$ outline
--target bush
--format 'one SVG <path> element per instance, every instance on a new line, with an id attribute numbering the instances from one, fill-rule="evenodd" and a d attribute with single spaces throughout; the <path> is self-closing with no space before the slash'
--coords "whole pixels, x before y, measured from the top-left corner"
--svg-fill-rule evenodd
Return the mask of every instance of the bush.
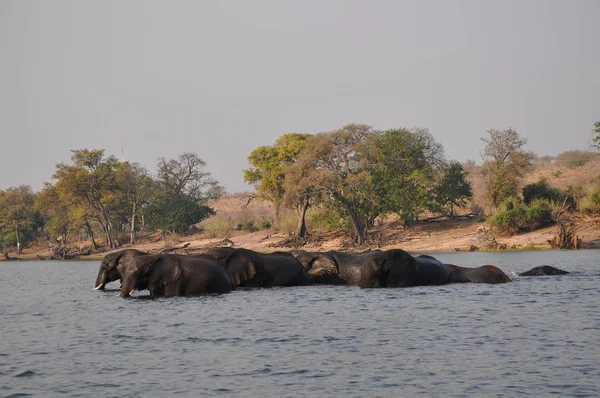
<path id="1" fill-rule="evenodd" d="M 310 209 L 307 218 L 310 219 L 314 228 L 324 230 L 329 232 L 341 229 L 347 229 L 352 225 L 347 222 L 343 215 L 336 209 L 328 206 L 320 206 Z"/>
<path id="2" fill-rule="evenodd" d="M 600 214 L 600 189 L 598 189 L 589 197 L 582 201 L 580 207 L 582 212 L 586 214 Z"/>
<path id="3" fill-rule="evenodd" d="M 237 229 L 241 231 L 251 232 L 255 232 L 259 229 L 255 226 L 253 221 L 251 220 L 246 220 L 241 223 L 237 225 Z"/>
<path id="4" fill-rule="evenodd" d="M 549 201 L 559 201 L 563 200 L 564 194 L 558 189 L 550 186 L 547 179 L 543 179 L 536 183 L 526 185 L 522 191 L 524 204 L 528 205 L 538 199 L 545 199 Z"/>
<path id="5" fill-rule="evenodd" d="M 279 222 L 274 226 L 278 231 L 283 234 L 292 235 L 294 234 L 297 226 L 298 220 L 298 215 L 293 211 L 284 211 L 286 212 L 281 212 Z"/>
<path id="6" fill-rule="evenodd" d="M 552 217 L 552 213 L 551 206 L 548 200 L 538 199 L 532 203 L 530 207 L 526 210 L 524 220 L 524 227 L 533 230 L 549 225 L 553 222 Z"/>
<path id="7" fill-rule="evenodd" d="M 272 226 L 271 222 L 268 220 L 263 220 L 260 225 L 260 229 L 264 230 L 265 229 L 270 229 Z"/>
<path id="8" fill-rule="evenodd" d="M 233 224 L 228 216 L 218 214 L 202 222 L 202 226 L 204 230 L 204 234 L 209 238 L 224 238 L 229 237 L 232 229 Z"/>
<path id="9" fill-rule="evenodd" d="M 506 233 L 513 234 L 519 231 L 524 222 L 526 211 L 522 204 L 518 198 L 511 197 L 501 204 L 501 209 L 492 216 L 489 221 L 490 225 L 494 226 Z"/>

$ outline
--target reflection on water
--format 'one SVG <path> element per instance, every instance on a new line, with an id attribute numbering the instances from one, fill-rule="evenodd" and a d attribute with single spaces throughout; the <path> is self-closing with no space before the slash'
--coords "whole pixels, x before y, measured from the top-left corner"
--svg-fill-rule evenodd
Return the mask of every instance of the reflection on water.
<path id="1" fill-rule="evenodd" d="M 124 299 L 116 296 L 118 290 L 100 292 L 92 290 L 99 262 L 44 262 L 0 263 L 0 396 L 40 395 L 144 397 L 149 396 L 352 396 L 514 396 L 519 395 L 600 396 L 600 251 L 566 252 L 494 253 L 451 253 L 435 254 L 441 261 L 468 266 L 495 264 L 506 272 L 522 272 L 536 265 L 548 264 L 573 272 L 569 275 L 549 277 L 516 277 L 514 283 L 494 286 L 473 284 L 372 290 L 343 286 L 318 286 L 235 291 L 229 294 L 190 298 L 148 299 Z"/>

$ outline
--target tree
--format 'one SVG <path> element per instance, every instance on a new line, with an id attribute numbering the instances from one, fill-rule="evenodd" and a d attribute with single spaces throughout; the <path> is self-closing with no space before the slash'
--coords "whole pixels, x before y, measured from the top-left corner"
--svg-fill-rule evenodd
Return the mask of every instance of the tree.
<path id="1" fill-rule="evenodd" d="M 430 207 L 434 199 L 433 184 L 437 169 L 444 164 L 444 154 L 443 148 L 426 129 L 409 129 L 402 128 L 383 131 L 373 136 L 369 148 L 370 172 L 374 194 L 373 200 L 380 209 L 372 215 L 379 213 L 396 213 L 405 223 L 416 219 L 421 212 Z"/>
<path id="2" fill-rule="evenodd" d="M 120 164 L 116 171 L 116 181 L 119 194 L 123 196 L 119 199 L 123 203 L 128 203 L 130 210 L 130 217 L 128 217 L 130 242 L 132 246 L 136 244 L 136 222 L 140 206 L 147 204 L 150 198 L 153 182 L 146 169 L 136 163 L 125 162 Z"/>
<path id="3" fill-rule="evenodd" d="M 201 221 L 210 215 L 214 214 L 214 210 L 205 204 L 208 199 L 214 198 L 217 183 L 208 173 L 201 170 L 207 164 L 194 153 L 184 153 L 177 158 L 168 160 L 161 157 L 158 161 L 157 187 L 152 198 L 149 199 L 148 212 L 148 223 L 154 227 L 172 231 L 183 232 L 191 225 Z"/>
<path id="4" fill-rule="evenodd" d="M 260 197 L 272 203 L 275 209 L 275 218 L 278 223 L 280 219 L 280 210 L 284 199 L 285 191 L 284 187 L 286 174 L 285 168 L 294 163 L 304 147 L 309 134 L 293 133 L 285 134 L 278 138 L 273 146 L 262 146 L 252 151 L 248 158 L 251 167 L 247 169 L 243 170 L 245 182 L 254 185 L 256 191 Z"/>
<path id="5" fill-rule="evenodd" d="M 492 205 L 497 209 L 500 204 L 509 197 L 517 194 L 519 186 L 527 167 L 531 165 L 534 155 L 521 149 L 527 143 L 526 139 L 521 137 L 514 129 L 510 128 L 505 130 L 488 130 L 489 137 L 482 137 L 482 140 L 485 144 L 482 169 L 484 175 L 486 179 L 485 184 L 486 194 Z"/>
<path id="6" fill-rule="evenodd" d="M 23 185 L 10 188 L 3 192 L 0 191 L 0 226 L 5 232 L 10 234 L 14 233 L 14 241 L 17 251 L 17 255 L 21 255 L 23 246 L 26 241 L 24 234 L 28 232 L 30 236 L 33 235 L 33 226 L 35 225 L 36 215 L 34 208 L 35 199 L 35 195 L 32 191 L 30 186 Z M 5 237 L 2 239 L 6 242 L 12 240 Z"/>
<path id="7" fill-rule="evenodd" d="M 460 206 L 464 206 L 472 196 L 472 188 L 471 183 L 466 179 L 467 174 L 460 163 L 456 162 L 452 162 L 444 168 L 442 176 L 435 190 L 435 194 L 437 203 L 446 208 L 450 218 L 454 218 L 455 214 L 455 207 Z"/>
<path id="8" fill-rule="evenodd" d="M 371 217 L 373 209 L 369 197 L 372 193 L 370 183 L 371 179 L 368 170 L 365 154 L 367 137 L 374 132 L 370 126 L 361 124 L 348 124 L 340 129 L 330 132 L 317 134 L 308 140 L 297 161 L 306 167 L 298 181 L 298 185 L 320 196 L 337 202 L 351 218 L 357 243 L 361 245 L 365 242 L 367 231 L 367 220 Z"/>
<path id="9" fill-rule="evenodd" d="M 73 150 L 71 159 L 73 164 L 60 163 L 56 165 L 56 171 L 53 177 L 57 180 L 56 187 L 59 191 L 69 192 L 84 201 L 101 225 L 104 231 L 107 246 L 113 250 L 119 245 L 111 216 L 111 207 L 114 208 L 114 202 L 116 195 L 116 169 L 120 164 L 114 156 L 104 158 L 104 150 L 92 150 L 82 149 L 80 150 Z"/>
<path id="10" fill-rule="evenodd" d="M 596 122 L 595 122 L 593 131 L 592 142 L 591 146 L 597 150 L 600 150 L 600 121 Z"/>

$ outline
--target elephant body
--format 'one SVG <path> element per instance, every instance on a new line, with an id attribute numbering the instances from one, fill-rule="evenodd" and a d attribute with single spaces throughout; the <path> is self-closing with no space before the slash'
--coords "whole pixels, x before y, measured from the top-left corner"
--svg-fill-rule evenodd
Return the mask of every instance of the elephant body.
<path id="1" fill-rule="evenodd" d="M 188 296 L 212 293 L 227 293 L 234 289 L 233 282 L 225 269 L 213 259 L 200 257 L 184 256 L 173 254 L 157 254 L 126 258 L 123 262 L 127 268 L 120 293 L 121 297 L 127 297 L 135 290 L 142 290 L 146 288 L 150 291 L 150 295 L 154 297 L 161 296 Z"/>
<path id="2" fill-rule="evenodd" d="M 378 250 L 361 253 L 347 253 L 335 251 L 321 252 L 302 252 L 297 255 L 298 259 L 306 269 L 315 283 L 330 284 L 346 284 L 369 288 L 382 287 L 398 287 L 414 285 L 416 278 L 416 261 L 409 253 L 399 249 L 383 251 Z"/>
<path id="3" fill-rule="evenodd" d="M 547 265 L 537 266 L 528 271 L 519 274 L 519 276 L 545 276 L 569 274 L 569 272 Z"/>
<path id="4" fill-rule="evenodd" d="M 448 268 L 450 272 L 450 278 L 449 283 L 482 283 L 495 284 L 511 282 L 511 279 L 500 269 L 492 265 L 486 265 L 474 268 L 463 267 L 450 264 L 445 264 Z"/>
<path id="5" fill-rule="evenodd" d="M 294 256 L 286 252 L 261 253 L 246 249 L 241 249 L 226 247 L 208 249 L 204 254 L 214 258 L 228 273 L 236 286 L 249 287 L 294 286 L 301 286 L 310 285 L 312 281 L 306 270 L 298 261 Z"/>
<path id="6" fill-rule="evenodd" d="M 336 284 L 340 283 L 372 288 L 379 287 L 400 287 L 434 285 L 441 285 L 449 283 L 503 283 L 511 281 L 509 277 L 497 267 L 489 265 L 475 268 L 462 267 L 449 264 L 445 264 L 429 255 L 420 255 L 415 257 L 400 249 L 392 249 L 384 251 L 377 250 L 364 253 L 354 254 L 333 251 L 323 252 L 303 252 L 298 254 L 297 258 L 308 271 L 314 282 L 328 284 Z"/>
<path id="7" fill-rule="evenodd" d="M 126 267 L 123 263 L 128 259 L 137 257 L 142 255 L 146 255 L 147 253 L 134 249 L 126 249 L 118 252 L 107 254 L 102 260 L 95 285 L 95 290 L 104 290 L 106 284 L 118 280 L 122 282 L 126 272 Z"/>

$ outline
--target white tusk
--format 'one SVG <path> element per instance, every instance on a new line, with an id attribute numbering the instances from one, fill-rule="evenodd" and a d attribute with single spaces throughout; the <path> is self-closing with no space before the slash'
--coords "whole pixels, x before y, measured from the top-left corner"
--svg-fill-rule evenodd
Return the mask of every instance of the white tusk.
<path id="1" fill-rule="evenodd" d="M 99 290 L 103 288 L 104 286 L 105 285 L 102 284 L 98 285 L 98 286 L 93 289 L 95 290 Z"/>

